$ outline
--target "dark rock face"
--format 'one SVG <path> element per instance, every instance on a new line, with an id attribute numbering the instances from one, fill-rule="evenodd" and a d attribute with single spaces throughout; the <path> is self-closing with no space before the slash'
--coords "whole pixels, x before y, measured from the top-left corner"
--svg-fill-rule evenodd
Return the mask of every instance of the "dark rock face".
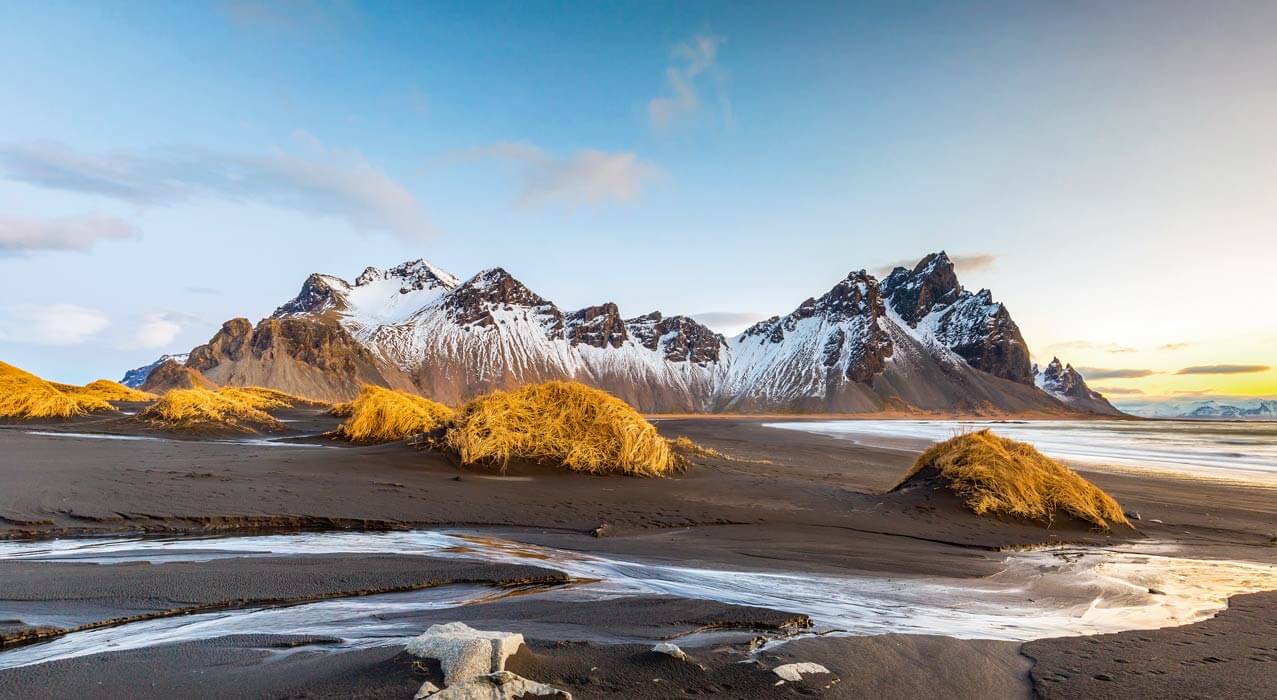
<path id="1" fill-rule="evenodd" d="M 726 342 L 722 336 L 689 317 L 680 315 L 665 317 L 659 312 L 654 312 L 624 321 L 631 337 L 649 350 L 662 350 L 666 359 L 673 362 L 691 362 L 701 365 L 711 364 L 719 361 Z"/>
<path id="2" fill-rule="evenodd" d="M 444 304 L 454 322 L 462 325 L 491 326 L 496 322 L 492 312 L 496 309 L 512 310 L 520 307 L 530 309 L 538 316 L 548 339 L 564 339 L 564 315 L 555 305 L 534 293 L 502 268 L 493 268 L 482 272 L 450 292 Z"/>
<path id="3" fill-rule="evenodd" d="M 214 384 L 195 371 L 185 366 L 173 359 L 169 359 L 160 363 L 152 369 L 146 379 L 139 388 L 144 391 L 160 394 L 172 389 L 185 389 L 201 387 L 206 388 L 215 388 Z"/>
<path id="4" fill-rule="evenodd" d="M 944 313 L 936 327 L 937 337 L 973 367 L 997 376 L 1024 384 L 1033 384 L 1032 366 L 1027 345 L 1017 325 L 1003 305 L 993 302 L 989 290 L 983 290 L 954 304 Z"/>
<path id="5" fill-rule="evenodd" d="M 276 309 L 273 316 L 280 317 L 291 315 L 314 314 L 320 314 L 331 309 L 340 310 L 344 305 L 340 295 L 322 274 L 311 274 L 304 283 L 298 295 L 293 299 Z"/>
<path id="6" fill-rule="evenodd" d="M 1023 384 L 1033 384 L 1032 366 L 1027 346 L 1018 327 L 1003 304 L 994 302 L 988 289 L 973 294 L 964 290 L 958 281 L 952 262 L 943 251 L 924 257 L 912 271 L 898 266 L 882 284 L 883 293 L 895 314 L 915 329 L 924 318 L 936 314 L 931 327 L 937 339 L 973 367 L 993 375 Z"/>
<path id="7" fill-rule="evenodd" d="M 450 289 L 456 286 L 456 279 L 422 259 L 418 259 L 401 264 L 383 271 L 373 267 L 367 267 L 355 281 L 355 286 L 363 286 L 375 281 L 385 279 L 395 279 L 401 282 L 400 294 L 406 293 L 410 291 L 441 288 Z"/>
<path id="8" fill-rule="evenodd" d="M 820 351 L 820 362 L 830 371 L 840 373 L 852 382 L 869 383 L 885 369 L 886 360 L 892 355 L 893 347 L 890 337 L 879 322 L 887 313 L 877 280 L 863 270 L 851 273 L 820 298 L 809 298 L 787 316 L 769 318 L 744 331 L 744 337 L 756 337 L 773 344 L 786 342 L 789 336 L 796 332 L 801 322 L 818 316 L 826 325 L 837 326 L 825 335 Z"/>
<path id="9" fill-rule="evenodd" d="M 262 320 L 255 329 L 247 319 L 237 318 L 226 322 L 208 343 L 193 349 L 187 362 L 187 367 L 202 372 L 210 371 L 225 363 L 233 363 L 249 360 L 290 358 L 324 371 L 342 375 L 355 373 L 360 364 L 370 365 L 374 362 L 370 353 L 343 329 L 339 325 L 301 318 L 269 318 Z"/>
<path id="10" fill-rule="evenodd" d="M 962 291 L 952 264 L 945 251 L 926 255 L 911 271 L 899 266 L 882 282 L 882 293 L 889 298 L 892 307 L 910 326 L 916 326 L 919 321 L 938 306 L 950 305 L 957 300 Z"/>
<path id="11" fill-rule="evenodd" d="M 609 302 L 603 305 L 587 307 L 570 313 L 565 316 L 566 338 L 574 345 L 584 344 L 600 348 L 607 347 L 620 348 L 629 337 L 625 323 L 622 319 L 618 307 L 613 303 Z"/>
<path id="12" fill-rule="evenodd" d="M 1101 396 L 1086 385 L 1084 379 L 1070 364 L 1066 365 L 1062 364 L 1058 357 L 1054 357 L 1042 373 L 1041 384 L 1053 393 L 1059 396 L 1087 399 Z"/>

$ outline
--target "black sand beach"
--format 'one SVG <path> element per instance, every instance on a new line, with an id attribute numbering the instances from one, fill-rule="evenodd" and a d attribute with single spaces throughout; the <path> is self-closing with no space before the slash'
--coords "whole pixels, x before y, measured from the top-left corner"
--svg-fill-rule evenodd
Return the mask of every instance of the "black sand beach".
<path id="1" fill-rule="evenodd" d="M 976 517 L 945 493 L 886 493 L 917 455 L 771 427 L 749 419 L 666 419 L 657 423 L 664 435 L 685 435 L 725 457 L 693 456 L 693 468 L 668 479 L 639 479 L 561 474 L 535 465 L 512 465 L 505 473 L 462 467 L 445 455 L 404 445 L 352 446 L 296 437 L 326 430 L 332 420 L 304 409 L 288 417 L 297 445 L 179 439 L 150 431 L 141 441 L 37 435 L 27 431 L 136 434 L 127 418 L 0 427 L 0 536 L 19 539 L 113 535 L 200 535 L 299 530 L 453 528 L 566 550 L 732 570 L 974 578 L 997 573 L 1007 549 L 1054 543 L 1117 545 L 1154 540 L 1175 545 L 1183 556 L 1277 562 L 1277 500 L 1271 491 L 1217 482 L 1099 471 L 1085 473 L 1140 517 L 1133 528 L 1103 533 L 1079 523 L 1034 524 Z M 1160 630 L 1021 643 L 961 640 L 938 636 L 805 637 L 750 655 L 751 639 L 798 626 L 802 611 L 768 611 L 671 597 L 584 601 L 536 593 L 419 614 L 411 620 L 420 630 L 435 622 L 468 621 L 478 628 L 525 632 L 530 644 L 507 666 L 516 673 L 569 690 L 577 697 L 791 697 L 919 697 L 1095 697 L 1140 694 L 1116 654 L 1140 639 L 1139 665 L 1158 681 L 1159 697 L 1243 696 L 1238 673 L 1250 690 L 1277 688 L 1277 664 L 1260 636 L 1213 632 L 1220 625 L 1244 628 L 1277 614 L 1273 595 L 1249 595 L 1212 621 Z M 416 557 L 331 555 L 286 558 L 242 557 L 200 563 L 122 564 L 0 562 L 0 607 L 29 614 L 3 614 L 5 635 L 23 636 L 54 608 L 81 624 L 195 608 L 271 605 L 465 582 L 488 586 L 560 583 L 564 575 L 544 568 Z M 0 670 L 0 697 L 57 697 L 76 693 L 91 673 L 97 697 L 409 697 L 431 672 L 413 666 L 395 647 L 333 651 L 330 640 L 247 635 L 161 645 Z M 769 669 L 788 660 L 822 663 L 832 673 L 780 685 Z M 650 644 L 667 638 L 684 644 L 693 664 L 652 653 Z M 1191 644 L 1195 659 L 1217 658 L 1246 668 L 1229 672 L 1225 663 L 1185 664 L 1178 652 Z"/>

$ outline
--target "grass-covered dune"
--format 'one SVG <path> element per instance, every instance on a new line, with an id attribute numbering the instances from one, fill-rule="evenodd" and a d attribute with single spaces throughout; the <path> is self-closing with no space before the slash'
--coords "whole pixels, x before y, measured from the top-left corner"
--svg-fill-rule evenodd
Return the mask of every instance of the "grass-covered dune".
<path id="1" fill-rule="evenodd" d="M 95 397 L 110 402 L 146 402 L 155 400 L 160 397 L 154 394 L 131 388 L 110 380 L 100 379 L 81 387 L 72 385 L 55 385 L 64 392 L 75 395 Z"/>
<path id="2" fill-rule="evenodd" d="M 91 393 L 78 393 L 78 387 L 71 387 L 75 392 L 61 390 L 51 383 L 35 375 L 0 361 L 0 419 L 16 419 L 20 420 L 50 418 L 65 419 L 93 412 L 114 410 L 107 400 Z"/>
<path id="3" fill-rule="evenodd" d="M 961 435 L 934 446 L 922 454 L 894 490 L 898 490 L 925 476 L 932 475 L 958 496 L 969 509 L 979 515 L 1009 516 L 1049 524 L 1062 513 L 1106 530 L 1114 524 L 1129 525 L 1118 502 L 1098 487 L 1061 463 L 1042 454 L 1031 445 L 998 436 L 986 429 Z"/>
<path id="4" fill-rule="evenodd" d="M 283 424 L 262 409 L 266 403 L 262 398 L 240 390 L 225 390 L 213 391 L 202 388 L 171 389 L 158 400 L 138 415 L 138 419 L 160 427 L 190 431 L 252 433 L 283 430 Z"/>
<path id="5" fill-rule="evenodd" d="M 605 392 L 574 382 L 553 381 L 526 386 L 512 391 L 496 391 L 475 399 L 462 408 L 446 434 L 445 443 L 459 454 L 463 463 L 484 463 L 504 467 L 512 460 L 524 460 L 564 467 L 570 470 L 590 473 L 653 476 L 665 475 L 678 468 L 680 460 L 672 451 L 670 445 L 644 417 L 623 401 Z"/>
<path id="6" fill-rule="evenodd" d="M 366 385 L 354 400 L 334 407 L 330 412 L 347 418 L 336 430 L 340 437 L 355 442 L 387 442 L 405 439 L 420 434 L 430 432 L 453 418 L 454 412 L 451 408 L 423 397 L 377 386 Z"/>

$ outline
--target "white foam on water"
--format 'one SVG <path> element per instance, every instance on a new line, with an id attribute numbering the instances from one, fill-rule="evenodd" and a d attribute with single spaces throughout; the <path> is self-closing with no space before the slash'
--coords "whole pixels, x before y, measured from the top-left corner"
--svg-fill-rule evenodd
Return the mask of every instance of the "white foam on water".
<path id="1" fill-rule="evenodd" d="M 907 633 L 1015 641 L 1165 627 L 1200 621 L 1223 609 L 1231 595 L 1277 589 L 1277 566 L 1253 562 L 1183 558 L 1167 554 L 1168 546 L 1140 545 L 1119 549 L 1071 547 L 1007 554 L 1001 572 L 978 579 L 758 572 L 664 565 L 584 554 L 459 533 L 410 531 L 383 533 L 337 532 L 199 539 L 68 539 L 39 542 L 0 542 L 0 559 L 48 561 L 207 561 L 215 558 L 333 553 L 383 553 L 458 557 L 537 564 L 599 582 L 579 587 L 577 594 L 598 598 L 662 594 L 807 613 L 819 628 L 855 634 Z M 112 650 L 235 634 L 264 633 L 327 635 L 342 638 L 349 645 L 397 644 L 420 630 L 406 629 L 391 613 L 464 604 L 482 595 L 472 587 L 446 587 L 433 591 L 333 600 L 284 608 L 236 610 L 129 624 L 114 628 L 71 634 L 47 644 L 0 653 L 0 669 Z"/>
<path id="2" fill-rule="evenodd" d="M 874 447 L 917 448 L 968 432 L 986 429 L 1003 436 L 1035 445 L 1041 452 L 1060 459 L 1097 466 L 1116 465 L 1127 469 L 1168 471 L 1196 477 L 1214 477 L 1277 487 L 1277 423 L 1162 421 L 967 421 L 945 420 L 834 420 L 766 423 L 767 427 L 827 435 Z"/>

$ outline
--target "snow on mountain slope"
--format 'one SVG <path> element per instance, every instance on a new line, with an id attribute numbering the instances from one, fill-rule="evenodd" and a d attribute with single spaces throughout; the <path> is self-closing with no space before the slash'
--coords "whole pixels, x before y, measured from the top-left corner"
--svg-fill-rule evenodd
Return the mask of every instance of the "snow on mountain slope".
<path id="1" fill-rule="evenodd" d="M 1026 344 L 1006 309 L 985 290 L 973 294 L 962 289 L 944 252 L 929 255 L 911 270 L 899 267 L 881 283 L 863 270 L 851 273 L 819 298 L 808 299 L 790 314 L 760 322 L 730 341 L 689 317 L 651 313 L 626 319 L 615 304 L 607 303 L 566 312 L 500 268 L 487 269 L 464 281 L 422 259 L 387 269 L 368 268 L 351 283 L 332 275 L 312 274 L 297 295 L 255 328 L 244 319 L 229 323 L 208 344 L 193 351 L 198 370 L 219 383 L 265 383 L 286 390 L 305 389 L 322 398 L 347 396 L 365 382 L 412 388 L 443 402 L 458 403 L 486 391 L 551 379 L 572 379 L 606 389 L 645 411 L 808 411 L 861 412 L 897 410 L 1064 413 L 1087 406 L 1065 402 L 1035 387 Z"/>
<path id="2" fill-rule="evenodd" d="M 1116 415 L 1120 413 L 1100 393 L 1090 389 L 1082 376 L 1070 365 L 1063 365 L 1058 358 L 1054 358 L 1043 371 L 1034 366 L 1033 370 L 1036 387 L 1068 404 L 1090 412 Z"/>
<path id="3" fill-rule="evenodd" d="M 135 389 L 141 387 L 155 369 L 169 360 L 173 360 L 180 365 L 184 365 L 189 356 L 186 352 L 182 354 L 165 354 L 150 364 L 129 370 L 124 375 L 120 382 L 123 385 Z"/>

